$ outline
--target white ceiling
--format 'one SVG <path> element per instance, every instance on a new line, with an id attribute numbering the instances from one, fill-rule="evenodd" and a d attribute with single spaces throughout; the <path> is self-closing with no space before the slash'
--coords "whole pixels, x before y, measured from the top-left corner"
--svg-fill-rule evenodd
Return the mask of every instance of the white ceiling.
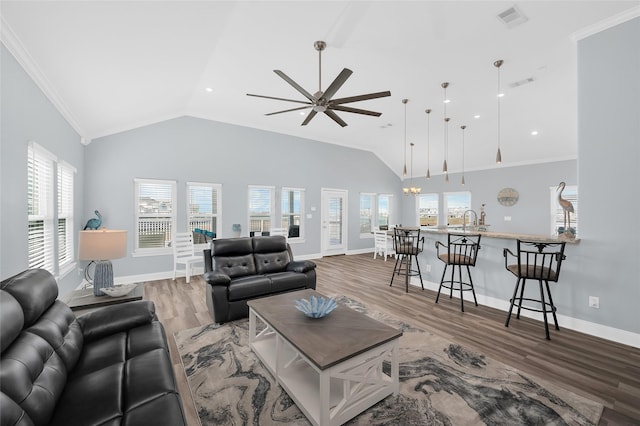
<path id="1" fill-rule="evenodd" d="M 427 108 L 431 108 L 429 156 L 432 176 L 441 173 L 444 151 L 442 82 L 449 81 L 449 170 L 460 171 L 462 167 L 462 124 L 468 125 L 465 134 L 465 170 L 494 168 L 497 143 L 497 71 L 492 62 L 502 58 L 501 139 L 504 166 L 577 157 L 576 37 L 638 15 L 639 1 L 525 1 L 515 3 L 529 21 L 510 29 L 496 17 L 514 2 L 460 1 L 225 1 L 1 1 L 2 40 L 82 136 L 91 139 L 175 117 L 188 115 L 373 151 L 399 175 L 404 162 L 404 98 L 408 98 L 406 140 L 415 143 L 414 176 L 424 175 L 427 167 Z M 337 112 L 349 125 L 343 128 L 321 113 L 306 126 L 299 126 L 304 118 L 297 111 L 266 117 L 265 113 L 296 107 L 294 103 L 248 97 L 246 92 L 302 100 L 302 96 L 272 71 L 279 68 L 312 94 L 318 89 L 318 55 L 312 44 L 317 40 L 327 41 L 322 57 L 323 90 L 345 66 L 354 72 L 334 97 L 390 90 L 391 97 L 349 104 L 354 107 L 383 112 L 380 118 Z M 513 89 L 509 84 L 531 77 L 535 81 Z"/>

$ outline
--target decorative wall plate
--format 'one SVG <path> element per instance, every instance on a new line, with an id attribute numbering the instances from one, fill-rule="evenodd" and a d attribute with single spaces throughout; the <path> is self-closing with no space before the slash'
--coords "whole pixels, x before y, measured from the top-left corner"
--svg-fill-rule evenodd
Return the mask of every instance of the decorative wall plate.
<path id="1" fill-rule="evenodd" d="M 504 206 L 512 206 L 516 204 L 519 198 L 519 194 L 518 191 L 512 188 L 502 188 L 497 195 L 497 199 L 500 204 Z"/>

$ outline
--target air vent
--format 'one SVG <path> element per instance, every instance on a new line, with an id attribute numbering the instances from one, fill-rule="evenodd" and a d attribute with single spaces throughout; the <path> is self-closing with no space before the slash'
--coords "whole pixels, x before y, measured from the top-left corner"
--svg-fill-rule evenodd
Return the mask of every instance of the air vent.
<path id="1" fill-rule="evenodd" d="M 522 24 L 529 20 L 515 5 L 497 15 L 498 19 L 500 20 L 510 29 Z"/>
<path id="2" fill-rule="evenodd" d="M 514 88 L 527 84 L 534 82 L 536 80 L 532 77 L 530 77 L 517 81 L 513 82 L 508 85 L 510 88 Z"/>

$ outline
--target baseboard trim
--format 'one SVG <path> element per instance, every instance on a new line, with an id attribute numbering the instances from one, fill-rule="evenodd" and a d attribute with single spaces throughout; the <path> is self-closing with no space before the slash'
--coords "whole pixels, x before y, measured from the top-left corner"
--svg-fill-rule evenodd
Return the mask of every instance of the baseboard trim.
<path id="1" fill-rule="evenodd" d="M 565 315 L 557 314 L 558 322 L 561 329 L 566 328 L 586 334 L 634 347 L 640 349 L 640 334 L 571 317 Z M 477 295 L 478 304 L 508 312 L 510 305 L 509 301 L 495 298 L 480 294 Z M 540 315 L 530 311 L 522 310 L 521 316 L 541 321 Z M 439 283 L 427 281 L 423 279 L 425 289 L 432 290 L 437 292 L 439 287 Z M 410 285 L 421 288 L 419 278 L 411 278 Z M 464 293 L 464 300 L 473 303 L 473 299 L 472 295 L 468 293 Z"/>

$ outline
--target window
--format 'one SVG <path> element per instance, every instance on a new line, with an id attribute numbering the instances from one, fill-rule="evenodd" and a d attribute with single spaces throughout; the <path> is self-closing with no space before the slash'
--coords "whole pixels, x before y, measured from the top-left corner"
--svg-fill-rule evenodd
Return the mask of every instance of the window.
<path id="1" fill-rule="evenodd" d="M 275 188 L 271 186 L 257 186 L 249 185 L 248 190 L 249 232 L 258 232 L 269 231 L 271 228 L 271 223 L 274 222 L 274 194 Z"/>
<path id="2" fill-rule="evenodd" d="M 28 157 L 27 166 L 28 174 L 27 187 L 28 209 L 28 262 L 29 268 L 43 268 L 55 274 L 54 245 L 54 197 L 53 193 L 54 171 L 54 163 L 57 158 L 36 143 L 30 143 L 28 147 Z"/>
<path id="3" fill-rule="evenodd" d="M 471 192 L 451 192 L 449 193 L 444 193 L 444 207 L 447 217 L 447 225 L 451 227 L 462 227 L 463 223 L 464 212 L 471 208 Z M 472 215 L 467 215 L 467 224 L 471 221 L 473 221 Z"/>
<path id="4" fill-rule="evenodd" d="M 360 217 L 359 221 L 360 227 L 360 234 L 362 235 L 371 236 L 373 220 L 374 216 L 374 206 L 375 194 L 365 193 L 360 193 Z"/>
<path id="5" fill-rule="evenodd" d="M 564 211 L 558 201 L 558 196 L 557 187 L 550 187 L 551 204 L 551 235 L 557 235 L 564 232 Z M 574 185 L 572 186 L 566 186 L 562 192 L 562 198 L 570 202 L 573 206 L 574 212 L 570 214 L 571 228 L 573 227 L 574 235 L 577 235 L 578 229 L 578 187 Z"/>
<path id="6" fill-rule="evenodd" d="M 385 194 L 379 194 L 378 197 L 376 220 L 377 226 L 379 228 L 382 226 L 389 226 L 390 221 L 391 207 L 391 195 Z"/>
<path id="7" fill-rule="evenodd" d="M 220 234 L 220 214 L 221 184 L 187 182 L 187 203 L 188 221 L 187 230 L 192 231 L 197 228 L 215 233 L 216 236 Z"/>
<path id="8" fill-rule="evenodd" d="M 438 226 L 438 194 L 434 193 L 429 194 L 420 194 L 418 200 L 417 206 L 418 210 L 417 215 L 419 219 L 419 226 Z"/>
<path id="9" fill-rule="evenodd" d="M 58 260 L 58 269 L 62 270 L 70 267 L 74 261 L 74 177 L 76 170 L 65 162 L 58 163 L 57 186 L 57 209 L 58 213 L 57 220 Z"/>
<path id="10" fill-rule="evenodd" d="M 303 232 L 304 204 L 304 190 L 302 189 L 289 188 L 283 187 L 281 193 L 281 227 L 288 230 L 288 238 L 293 239 L 298 238 L 302 239 L 304 235 Z"/>
<path id="11" fill-rule="evenodd" d="M 137 231 L 135 237 L 135 254 L 146 254 L 167 253 L 176 224 L 176 182 L 172 181 L 145 179 L 135 179 L 135 198 Z"/>

